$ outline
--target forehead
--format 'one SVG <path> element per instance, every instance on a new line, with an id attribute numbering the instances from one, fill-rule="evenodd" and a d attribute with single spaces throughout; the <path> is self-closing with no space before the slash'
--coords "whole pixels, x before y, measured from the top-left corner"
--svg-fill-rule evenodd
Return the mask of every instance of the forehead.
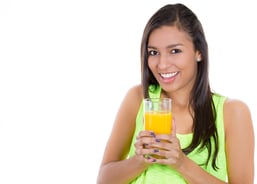
<path id="1" fill-rule="evenodd" d="M 166 46 L 164 45 L 176 44 L 180 43 L 181 44 L 186 45 L 190 44 L 191 46 L 193 44 L 192 39 L 187 32 L 183 31 L 182 29 L 178 29 L 177 26 L 163 26 L 161 27 L 156 29 L 150 34 L 148 44 L 152 46 L 156 46 L 161 45 Z"/>

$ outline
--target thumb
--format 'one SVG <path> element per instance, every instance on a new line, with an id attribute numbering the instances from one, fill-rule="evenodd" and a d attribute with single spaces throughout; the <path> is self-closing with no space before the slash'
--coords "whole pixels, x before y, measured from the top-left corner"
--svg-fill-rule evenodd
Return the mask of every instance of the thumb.
<path id="1" fill-rule="evenodd" d="M 175 118 L 173 116 L 172 121 L 172 136 L 176 136 L 176 127 Z"/>

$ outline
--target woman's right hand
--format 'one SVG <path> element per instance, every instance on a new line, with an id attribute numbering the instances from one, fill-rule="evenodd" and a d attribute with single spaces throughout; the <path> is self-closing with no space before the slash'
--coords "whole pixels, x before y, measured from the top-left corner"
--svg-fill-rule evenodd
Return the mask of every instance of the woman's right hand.
<path id="1" fill-rule="evenodd" d="M 154 149 L 155 148 L 151 147 L 151 143 L 155 141 L 155 136 L 154 132 L 150 131 L 147 131 L 143 130 L 142 132 L 141 130 L 136 138 L 136 141 L 134 145 L 135 147 L 135 153 L 137 160 L 142 161 L 140 162 L 148 163 L 146 164 L 152 163 L 154 153 Z"/>

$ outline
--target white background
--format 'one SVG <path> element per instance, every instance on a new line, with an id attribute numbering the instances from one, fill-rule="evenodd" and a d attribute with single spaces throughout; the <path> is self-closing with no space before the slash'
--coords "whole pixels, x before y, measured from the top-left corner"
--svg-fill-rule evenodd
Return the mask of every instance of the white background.
<path id="1" fill-rule="evenodd" d="M 74 183 L 78 184 L 95 183 L 98 170 L 106 142 L 110 132 L 118 107 L 126 92 L 131 86 L 140 83 L 140 58 L 139 53 L 141 37 L 145 24 L 152 14 L 163 5 L 178 1 L 157 1 L 153 0 L 137 1 L 120 1 L 46 0 L 42 1 L 24 0 L 0 0 L 0 184 L 41 184 Z M 227 96 L 245 101 L 251 109 L 253 121 L 257 120 L 256 93 L 256 50 L 257 37 L 256 20 L 257 14 L 253 1 L 246 0 L 242 1 L 189 1 L 182 1 L 197 14 L 203 25 L 209 45 L 210 59 L 210 79 L 213 90 Z"/>

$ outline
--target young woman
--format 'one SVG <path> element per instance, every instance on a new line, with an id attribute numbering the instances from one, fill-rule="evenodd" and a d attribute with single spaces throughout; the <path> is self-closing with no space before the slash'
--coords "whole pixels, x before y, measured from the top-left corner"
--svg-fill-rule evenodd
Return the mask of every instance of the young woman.
<path id="1" fill-rule="evenodd" d="M 98 184 L 122 184 L 127 183 L 140 184 L 144 183 L 149 184 L 183 184 L 187 183 L 194 184 L 221 184 L 225 183 L 242 184 L 253 184 L 254 176 L 254 134 L 250 112 L 246 104 L 239 100 L 231 99 L 211 91 L 208 76 L 208 48 L 203 29 L 201 24 L 197 17 L 192 11 L 182 4 L 165 5 L 151 17 L 146 26 L 143 35 L 141 46 L 142 84 L 132 87 L 126 95 L 120 107 L 104 154 L 97 181 Z M 153 132 L 144 130 L 143 121 L 143 99 L 148 97 L 153 98 L 162 98 L 166 97 L 172 99 L 173 128 L 171 134 L 157 134 Z"/>

